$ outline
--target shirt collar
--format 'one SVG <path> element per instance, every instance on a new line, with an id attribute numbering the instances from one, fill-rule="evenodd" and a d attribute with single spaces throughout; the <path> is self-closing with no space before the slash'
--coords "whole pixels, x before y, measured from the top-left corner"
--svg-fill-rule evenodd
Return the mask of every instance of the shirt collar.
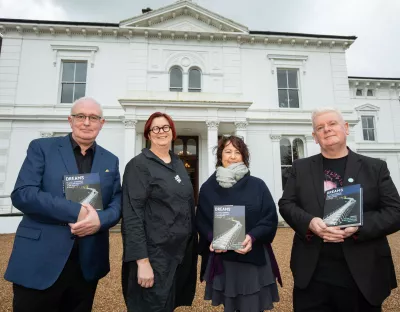
<path id="1" fill-rule="evenodd" d="M 71 132 L 69 135 L 73 150 L 78 149 L 79 149 L 80 152 L 81 150 L 81 149 L 78 143 L 73 139 L 72 134 Z M 93 154 L 95 152 L 96 144 L 95 140 L 92 145 L 89 147 L 87 151 L 92 150 Z"/>

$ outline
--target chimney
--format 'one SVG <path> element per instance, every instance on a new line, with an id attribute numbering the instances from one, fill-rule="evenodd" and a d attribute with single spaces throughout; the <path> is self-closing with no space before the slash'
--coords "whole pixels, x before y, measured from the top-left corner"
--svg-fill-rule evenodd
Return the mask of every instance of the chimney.
<path id="1" fill-rule="evenodd" d="M 142 10 L 142 14 L 144 14 L 152 11 L 152 9 L 148 7 L 147 8 L 143 8 Z"/>

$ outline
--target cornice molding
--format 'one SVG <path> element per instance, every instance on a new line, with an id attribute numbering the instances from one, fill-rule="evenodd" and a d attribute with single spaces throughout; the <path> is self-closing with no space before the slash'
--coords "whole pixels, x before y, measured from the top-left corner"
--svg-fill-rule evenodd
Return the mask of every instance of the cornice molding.
<path id="1" fill-rule="evenodd" d="M 99 51 L 99 47 L 97 46 L 74 45 L 73 45 L 51 45 L 51 47 L 54 53 L 53 65 L 56 66 L 59 51 L 66 51 L 73 52 L 71 51 L 77 52 L 75 51 L 82 52 L 89 52 L 90 54 L 90 61 L 91 67 L 94 67 L 95 61 L 95 56 L 94 58 L 95 52 Z"/>
<path id="2" fill-rule="evenodd" d="M 132 28 L 108 26 L 91 26 L 67 25 L 28 23 L 20 24 L 22 23 L 1 22 L 0 26 L 0 30 L 3 34 L 4 38 L 19 38 L 33 35 L 43 40 L 54 38 L 61 35 L 71 37 L 96 38 L 106 40 L 107 38 L 132 40 L 135 37 L 142 37 L 148 40 L 156 39 L 159 40 L 178 40 L 220 42 L 236 42 L 241 45 L 271 45 L 275 47 L 282 47 L 293 46 L 307 48 L 318 48 L 342 50 L 348 49 L 355 40 L 351 39 L 335 39 L 335 44 L 332 46 L 332 40 L 328 38 L 317 38 L 292 35 L 288 36 L 283 35 L 269 35 L 257 34 L 241 33 L 216 29 L 215 32 L 205 31 L 198 31 L 172 30 L 160 28 L 146 27 L 136 27 Z M 50 38 L 45 38 L 46 34 Z"/>
<path id="3" fill-rule="evenodd" d="M 367 103 L 356 107 L 355 106 L 355 110 L 359 112 L 366 112 L 364 111 L 373 112 L 378 112 L 380 109 L 380 107 Z"/>

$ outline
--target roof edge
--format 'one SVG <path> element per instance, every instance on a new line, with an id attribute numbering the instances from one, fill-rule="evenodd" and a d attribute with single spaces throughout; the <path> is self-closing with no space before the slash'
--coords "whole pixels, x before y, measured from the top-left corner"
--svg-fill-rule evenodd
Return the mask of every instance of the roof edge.
<path id="1" fill-rule="evenodd" d="M 399 78 L 391 77 L 372 77 L 356 76 L 348 76 L 349 79 L 358 79 L 375 80 L 400 80 L 400 76 Z"/>
<path id="2" fill-rule="evenodd" d="M 350 40 L 356 40 L 358 36 L 344 36 L 334 35 L 314 34 L 302 33 L 286 32 L 266 31 L 254 31 L 250 30 L 249 34 L 260 35 L 268 35 L 287 36 L 302 37 L 323 38 L 339 39 Z"/>
<path id="3" fill-rule="evenodd" d="M 56 25 L 66 25 L 85 26 L 89 26 L 108 27 L 119 27 L 119 23 L 109 23 L 93 22 L 61 21 L 41 20 L 19 19 L 0 18 L 0 22 L 16 23 L 29 24 L 35 24 Z"/>

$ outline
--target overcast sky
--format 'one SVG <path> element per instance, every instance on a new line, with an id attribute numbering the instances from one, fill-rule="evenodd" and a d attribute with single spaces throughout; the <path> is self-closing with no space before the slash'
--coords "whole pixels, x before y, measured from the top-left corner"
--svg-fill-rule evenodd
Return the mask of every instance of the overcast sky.
<path id="1" fill-rule="evenodd" d="M 339 35 L 355 35 L 359 38 L 347 51 L 348 74 L 351 76 L 400 77 L 400 0 L 194 0 L 197 4 L 226 17 L 245 25 L 251 30 L 294 32 Z M 148 7 L 154 9 L 171 4 L 176 0 L 0 0 L 0 17 L 30 19 L 65 20 L 95 22 L 117 22 L 141 14 L 141 9 Z"/>

